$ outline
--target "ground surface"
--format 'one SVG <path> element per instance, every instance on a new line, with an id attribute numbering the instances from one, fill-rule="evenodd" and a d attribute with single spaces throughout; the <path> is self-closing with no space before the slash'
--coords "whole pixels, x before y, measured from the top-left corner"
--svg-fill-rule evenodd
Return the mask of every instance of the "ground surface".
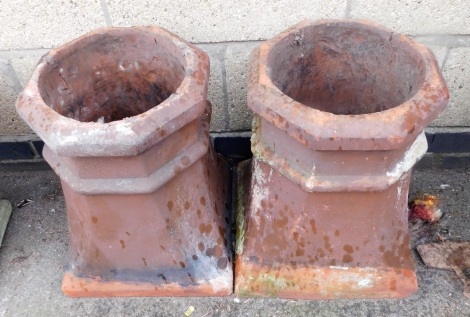
<path id="1" fill-rule="evenodd" d="M 462 285 L 453 272 L 426 268 L 419 257 L 415 256 L 416 269 L 418 275 L 419 291 L 409 298 L 394 300 L 345 300 L 323 301 L 298 301 L 277 299 L 239 298 L 232 296 L 225 298 L 125 298 L 103 299 L 73 299 L 65 297 L 59 290 L 67 254 L 67 231 L 65 205 L 58 178 L 51 170 L 15 171 L 0 166 L 0 198 L 8 199 L 15 205 L 0 253 L 0 317 L 30 316 L 183 316 L 190 305 L 196 309 L 190 317 L 215 316 L 404 316 L 470 316 L 470 300 L 462 296 Z M 413 247 L 417 244 L 437 240 L 438 233 L 445 239 L 470 242 L 470 169 L 438 170 L 427 169 L 413 172 L 411 197 L 419 193 L 435 194 L 442 198 L 442 207 L 446 215 L 437 225 L 414 228 Z M 19 208 L 15 204 L 29 198 L 34 202 Z"/>

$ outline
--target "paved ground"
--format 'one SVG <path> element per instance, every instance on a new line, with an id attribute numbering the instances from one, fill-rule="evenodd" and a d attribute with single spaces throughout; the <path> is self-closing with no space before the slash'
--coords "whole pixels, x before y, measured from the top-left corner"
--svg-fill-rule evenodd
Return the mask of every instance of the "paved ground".
<path id="1" fill-rule="evenodd" d="M 409 298 L 397 300 L 345 300 L 323 301 L 299 301 L 275 299 L 237 298 L 233 296 L 225 298 L 128 298 L 106 299 L 73 299 L 65 297 L 59 290 L 67 252 L 67 231 L 64 198 L 57 178 L 51 170 L 19 171 L 0 165 L 0 197 L 12 201 L 15 205 L 0 253 L 0 317 L 22 316 L 183 316 L 189 305 L 194 306 L 195 310 L 191 317 L 214 316 L 424 316 L 470 316 L 470 300 L 462 296 L 462 286 L 454 273 L 425 267 L 419 257 L 415 257 L 419 286 L 419 291 Z M 444 238 L 459 241 L 470 241 L 470 168 L 449 170 L 424 169 L 413 173 L 411 196 L 421 192 L 440 195 L 445 216 L 436 226 L 425 226 L 415 230 L 413 245 L 436 240 L 438 232 Z M 25 199 L 32 199 L 32 203 L 19 209 L 15 204 Z"/>

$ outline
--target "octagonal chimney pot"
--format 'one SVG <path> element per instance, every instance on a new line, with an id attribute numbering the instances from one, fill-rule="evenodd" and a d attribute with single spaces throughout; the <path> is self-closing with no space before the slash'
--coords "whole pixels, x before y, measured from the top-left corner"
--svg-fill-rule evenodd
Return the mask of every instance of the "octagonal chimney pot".
<path id="1" fill-rule="evenodd" d="M 254 112 L 252 144 L 253 160 L 240 168 L 236 247 L 235 292 L 240 295 L 253 295 L 316 299 L 346 298 L 403 297 L 417 290 L 417 282 L 409 245 L 407 203 L 411 169 L 428 149 L 423 130 L 445 108 L 449 95 L 433 54 L 426 47 L 369 21 L 343 20 L 303 21 L 260 45 L 251 53 L 248 90 L 248 105 Z"/>
<path id="2" fill-rule="evenodd" d="M 228 172 L 224 163 L 216 156 L 209 141 L 210 104 L 206 100 L 209 75 L 209 58 L 204 52 L 167 31 L 156 27 L 134 27 L 130 28 L 107 28 L 94 31 L 50 52 L 42 58 L 15 105 L 20 115 L 45 142 L 43 156 L 60 177 L 66 201 L 70 241 L 68 266 L 61 289 L 69 296 L 180 296 L 226 295 L 232 292 L 232 261 L 228 246 L 225 218 Z"/>

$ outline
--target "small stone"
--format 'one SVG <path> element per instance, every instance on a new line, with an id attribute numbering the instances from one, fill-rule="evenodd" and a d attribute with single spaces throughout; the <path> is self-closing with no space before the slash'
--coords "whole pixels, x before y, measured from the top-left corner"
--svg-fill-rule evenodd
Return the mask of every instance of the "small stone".
<path id="1" fill-rule="evenodd" d="M 195 310 L 196 309 L 192 306 L 189 306 L 187 310 L 185 311 L 184 315 L 187 317 L 189 317 Z"/>

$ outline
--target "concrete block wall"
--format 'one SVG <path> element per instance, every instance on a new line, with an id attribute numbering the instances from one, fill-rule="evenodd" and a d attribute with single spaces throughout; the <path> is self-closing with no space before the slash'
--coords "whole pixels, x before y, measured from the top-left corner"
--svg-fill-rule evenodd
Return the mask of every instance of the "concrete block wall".
<path id="1" fill-rule="evenodd" d="M 212 132 L 250 131 L 251 125 L 251 114 L 246 105 L 246 82 L 248 57 L 252 49 L 262 41 L 273 36 L 303 19 L 340 18 L 371 19 L 398 32 L 408 35 L 429 46 L 435 54 L 442 68 L 451 93 L 451 101 L 446 111 L 433 123 L 433 127 L 450 128 L 470 128 L 470 3 L 466 0 L 316 0 L 278 1 L 234 0 L 196 0 L 192 1 L 176 0 L 151 1 L 147 0 L 126 1 L 114 0 L 1 0 L 0 5 L 0 73 L 0 138 L 11 140 L 17 138 L 24 140 L 25 136 L 35 136 L 16 114 L 14 107 L 15 100 L 40 57 L 51 48 L 62 44 L 98 27 L 112 26 L 155 25 L 163 27 L 189 41 L 194 43 L 209 54 L 211 61 L 211 77 L 209 91 L 209 98 L 213 105 Z"/>

